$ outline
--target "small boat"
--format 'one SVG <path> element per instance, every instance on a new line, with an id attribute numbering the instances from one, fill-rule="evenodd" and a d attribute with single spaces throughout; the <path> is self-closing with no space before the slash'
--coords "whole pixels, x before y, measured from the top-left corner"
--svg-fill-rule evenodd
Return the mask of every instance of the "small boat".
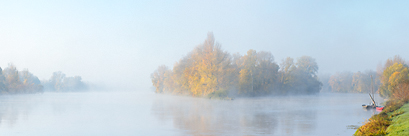
<path id="1" fill-rule="evenodd" d="M 382 106 L 376 106 L 376 110 L 383 110 L 384 107 Z"/>
<path id="2" fill-rule="evenodd" d="M 372 85 L 371 92 L 369 93 L 368 93 L 372 102 L 373 103 L 371 103 L 367 105 L 368 104 L 363 104 L 362 107 L 367 109 L 376 108 L 377 106 L 376 105 L 375 98 L 374 100 L 375 95 L 373 89 L 373 79 L 371 74 L 370 78 L 371 76 L 371 87 Z M 372 93 L 372 96 L 371 94 Z"/>
<path id="3" fill-rule="evenodd" d="M 368 108 L 367 109 L 378 107 L 373 104 L 362 104 L 363 109 L 364 108 Z"/>

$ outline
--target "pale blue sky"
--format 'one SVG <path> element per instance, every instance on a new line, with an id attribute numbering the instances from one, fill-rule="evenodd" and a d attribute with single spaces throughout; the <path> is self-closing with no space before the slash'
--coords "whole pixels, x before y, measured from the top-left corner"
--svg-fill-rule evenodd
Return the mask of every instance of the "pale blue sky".
<path id="1" fill-rule="evenodd" d="M 26 68 L 41 79 L 48 79 L 54 71 L 63 71 L 68 76 L 81 75 L 85 81 L 103 84 L 113 87 L 121 87 L 131 89 L 148 89 L 151 85 L 149 76 L 159 65 L 164 64 L 170 67 L 183 56 L 193 49 L 197 45 L 203 42 L 208 32 L 212 31 L 216 39 L 227 52 L 244 54 L 248 49 L 254 49 L 258 51 L 270 51 L 274 56 L 277 63 L 287 56 L 295 58 L 305 55 L 312 56 L 319 63 L 319 73 L 333 73 L 337 71 L 363 71 L 369 69 L 376 69 L 377 64 L 395 55 L 401 55 L 404 59 L 409 59 L 409 1 L 344 0 L 340 1 L 317 0 L 301 1 L 239 1 L 235 0 L 223 1 L 100 1 L 40 1 L 0 0 L 0 67 L 5 68 L 10 61 L 15 64 L 19 70 Z"/>

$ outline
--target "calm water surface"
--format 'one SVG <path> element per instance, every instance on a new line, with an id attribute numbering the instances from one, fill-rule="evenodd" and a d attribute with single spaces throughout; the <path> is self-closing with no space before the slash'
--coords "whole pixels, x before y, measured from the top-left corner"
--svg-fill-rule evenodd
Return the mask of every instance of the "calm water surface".
<path id="1" fill-rule="evenodd" d="M 140 92 L 96 92 L 74 93 L 52 93 L 21 95 L 0 96 L 0 135 L 60 135 L 99 135 L 219 135 L 292 135 L 296 136 L 301 135 L 315 136 L 320 135 L 352 135 L 356 130 L 348 129 L 347 125 L 359 125 L 377 111 L 371 110 L 362 110 L 361 104 L 370 102 L 369 96 L 365 94 L 322 94 L 311 96 L 274 97 L 250 98 L 241 98 L 231 101 L 210 100 L 198 98 L 154 94 L 148 91 Z M 382 101 L 377 95 L 377 100 Z"/>

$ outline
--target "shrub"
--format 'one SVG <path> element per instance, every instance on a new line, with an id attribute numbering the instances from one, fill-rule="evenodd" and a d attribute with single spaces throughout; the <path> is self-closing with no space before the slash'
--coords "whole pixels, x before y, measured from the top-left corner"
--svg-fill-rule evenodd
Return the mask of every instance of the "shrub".
<path id="1" fill-rule="evenodd" d="M 385 107 L 383 110 L 383 112 L 387 113 L 392 112 L 398 109 L 404 105 L 405 103 L 405 101 L 399 100 L 390 100 L 386 102 Z"/>
<path id="2" fill-rule="evenodd" d="M 409 83 L 405 82 L 404 83 L 400 83 L 393 91 L 392 94 L 392 98 L 398 100 L 405 101 L 406 103 L 409 99 Z"/>
<path id="3" fill-rule="evenodd" d="M 390 120 L 385 112 L 380 112 L 382 113 L 372 116 L 366 124 L 362 126 L 356 131 L 354 135 L 359 136 L 373 136 L 384 135 L 388 134 L 386 132 L 387 127 L 391 124 Z"/>

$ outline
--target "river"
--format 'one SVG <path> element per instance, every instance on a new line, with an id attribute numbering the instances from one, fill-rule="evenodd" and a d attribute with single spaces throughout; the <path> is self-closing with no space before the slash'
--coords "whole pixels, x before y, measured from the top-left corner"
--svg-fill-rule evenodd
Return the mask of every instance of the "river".
<path id="1" fill-rule="evenodd" d="M 174 96 L 158 94 L 148 91 L 134 91 L 132 92 L 89 92 L 67 93 L 51 93 L 16 95 L 6 95 L 0 96 L 0 135 L 28 135 L 33 136 L 56 135 L 60 136 L 83 135 L 89 136 L 93 135 L 102 136 L 119 135 L 124 136 L 131 135 L 275 135 L 279 136 L 288 135 L 324 136 L 329 135 L 351 135 L 356 131 L 347 127 L 351 125 L 361 125 L 364 121 L 377 112 L 373 110 L 363 110 L 361 104 L 370 102 L 368 94 L 343 94 L 325 93 L 317 95 L 301 96 L 268 97 L 248 98 L 238 98 L 232 101 L 212 100 L 182 96 Z M 380 97 L 376 95 L 376 100 L 383 102 Z"/>

